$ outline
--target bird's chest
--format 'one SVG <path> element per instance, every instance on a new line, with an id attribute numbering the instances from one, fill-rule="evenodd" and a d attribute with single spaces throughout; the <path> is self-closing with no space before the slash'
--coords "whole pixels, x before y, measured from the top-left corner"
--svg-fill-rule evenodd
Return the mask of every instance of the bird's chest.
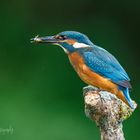
<path id="1" fill-rule="evenodd" d="M 84 67 L 85 65 L 82 57 L 76 52 L 75 52 L 73 53 L 72 53 L 68 55 L 69 57 L 69 59 L 72 65 L 78 74 L 81 75 L 81 73 L 85 72 L 84 71 Z"/>
<path id="2" fill-rule="evenodd" d="M 69 59 L 76 72 L 77 72 L 81 79 L 87 83 L 90 84 L 91 79 L 92 79 L 93 77 L 95 82 L 95 77 L 96 77 L 93 73 L 86 65 L 84 62 L 83 58 L 81 56 L 78 52 L 73 52 L 75 53 L 72 53 L 68 55 L 69 57 Z"/>

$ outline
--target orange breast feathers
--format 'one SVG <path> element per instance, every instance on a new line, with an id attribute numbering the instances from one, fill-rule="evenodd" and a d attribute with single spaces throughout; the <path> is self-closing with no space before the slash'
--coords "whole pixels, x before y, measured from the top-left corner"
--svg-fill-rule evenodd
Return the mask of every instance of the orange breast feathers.
<path id="1" fill-rule="evenodd" d="M 96 73 L 93 71 L 85 64 L 83 59 L 78 52 L 74 52 L 69 54 L 68 55 L 69 59 L 72 65 L 79 76 L 84 82 L 90 85 L 92 85 L 102 89 L 110 92 L 116 95 L 122 100 L 127 103 L 125 98 L 123 94 L 118 88 L 118 86 L 108 79 L 102 76 L 97 73 Z"/>

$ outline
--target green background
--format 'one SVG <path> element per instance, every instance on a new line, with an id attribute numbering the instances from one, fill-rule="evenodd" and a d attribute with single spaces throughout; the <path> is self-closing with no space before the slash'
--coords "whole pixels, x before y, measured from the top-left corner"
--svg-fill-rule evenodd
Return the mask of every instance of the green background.
<path id="1" fill-rule="evenodd" d="M 139 104 L 140 95 L 139 91 L 140 85 L 140 66 L 139 52 L 140 28 L 140 2 L 137 0 L 118 0 L 114 1 L 108 0 L 105 1 L 101 0 L 73 0 L 69 1 L 63 0 L 58 1 L 48 0 L 12 0 L 6 1 L 2 0 L 0 6 L 0 129 L 3 129 L 11 127 L 13 128 L 13 134 L 5 133 L 6 134 L 0 133 L 0 139 L 3 140 L 96 140 L 100 139 L 100 134 L 95 124 L 85 117 L 82 89 L 85 85 L 79 78 L 70 65 L 67 57 L 61 48 L 56 46 L 31 44 L 29 39 L 38 34 L 41 36 L 52 35 L 65 30 L 72 30 L 79 31 L 86 34 L 96 44 L 105 48 L 117 57 L 128 73 L 132 81 L 133 89 L 130 96 Z M 139 106 L 130 119 L 124 122 L 124 129 L 126 140 L 138 140 L 140 136 L 140 113 Z"/>

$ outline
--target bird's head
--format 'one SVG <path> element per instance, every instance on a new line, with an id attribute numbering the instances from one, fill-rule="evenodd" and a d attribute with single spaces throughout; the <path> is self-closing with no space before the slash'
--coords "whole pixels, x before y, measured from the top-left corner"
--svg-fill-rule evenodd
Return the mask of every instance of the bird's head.
<path id="1" fill-rule="evenodd" d="M 69 52 L 74 52 L 76 50 L 80 48 L 90 47 L 92 44 L 92 43 L 87 36 L 81 33 L 73 31 L 66 31 L 59 33 L 53 36 L 49 36 L 41 37 L 37 36 L 34 38 L 30 40 L 33 42 L 38 43 L 42 43 L 53 44 L 61 46 L 65 51 L 66 52 L 71 53 Z"/>

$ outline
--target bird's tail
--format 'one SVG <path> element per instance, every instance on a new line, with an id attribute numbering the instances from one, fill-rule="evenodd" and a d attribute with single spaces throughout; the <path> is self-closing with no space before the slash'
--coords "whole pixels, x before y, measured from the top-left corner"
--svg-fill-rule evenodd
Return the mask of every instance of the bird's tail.
<path id="1" fill-rule="evenodd" d="M 121 99 L 128 105 L 133 109 L 134 109 L 134 105 L 132 99 L 130 97 L 129 93 L 129 89 L 124 87 L 120 87 L 119 85 L 120 93 L 118 94 L 124 94 L 120 96 L 122 96 L 122 98 Z M 124 95 L 125 99 L 123 97 Z M 121 93 L 122 92 L 124 93 Z"/>

